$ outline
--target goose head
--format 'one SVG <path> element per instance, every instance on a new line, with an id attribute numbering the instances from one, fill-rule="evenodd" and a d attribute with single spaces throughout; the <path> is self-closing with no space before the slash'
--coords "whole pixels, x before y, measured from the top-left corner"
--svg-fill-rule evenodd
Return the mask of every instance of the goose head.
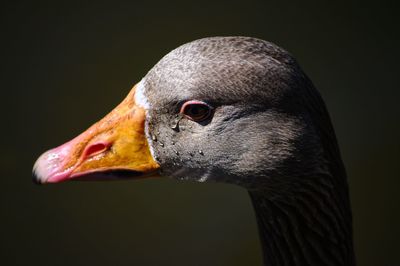
<path id="1" fill-rule="evenodd" d="M 75 139 L 42 155 L 34 166 L 35 180 L 41 183 L 80 179 L 99 180 L 103 178 L 136 177 L 159 175 L 182 179 L 201 181 L 218 181 L 237 184 L 250 188 L 257 188 L 289 183 L 290 179 L 324 169 L 321 153 L 323 149 L 317 127 L 309 109 L 309 82 L 289 53 L 271 43 L 257 39 L 242 37 L 216 37 L 202 39 L 186 44 L 174 50 L 161 59 L 132 90 L 122 104 L 101 121 L 97 123 Z"/>

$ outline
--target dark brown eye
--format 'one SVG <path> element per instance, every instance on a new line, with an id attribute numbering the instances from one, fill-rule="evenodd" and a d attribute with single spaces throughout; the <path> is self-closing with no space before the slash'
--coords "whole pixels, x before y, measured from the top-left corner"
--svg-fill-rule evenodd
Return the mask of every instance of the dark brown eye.
<path id="1" fill-rule="evenodd" d="M 181 108 L 180 113 L 182 114 L 189 119 L 194 121 L 199 122 L 206 120 L 211 115 L 212 109 L 209 105 L 203 102 L 194 100 L 190 100 L 192 101 L 185 102 Z"/>

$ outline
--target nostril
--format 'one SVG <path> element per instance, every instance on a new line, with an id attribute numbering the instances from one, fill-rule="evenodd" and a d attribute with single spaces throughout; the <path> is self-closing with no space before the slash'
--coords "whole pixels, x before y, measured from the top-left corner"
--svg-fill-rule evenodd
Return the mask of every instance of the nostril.
<path id="1" fill-rule="evenodd" d="M 85 152 L 83 157 L 85 158 L 96 155 L 103 152 L 109 148 L 110 144 L 106 143 L 94 143 L 96 144 L 92 144 L 86 148 Z"/>

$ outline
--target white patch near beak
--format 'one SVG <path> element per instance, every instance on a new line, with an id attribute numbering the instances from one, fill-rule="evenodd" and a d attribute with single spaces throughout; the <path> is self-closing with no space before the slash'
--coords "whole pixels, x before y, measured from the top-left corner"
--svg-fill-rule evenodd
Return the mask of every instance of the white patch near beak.
<path id="1" fill-rule="evenodd" d="M 152 156 L 154 161 L 159 162 L 156 158 L 153 147 L 153 139 L 149 131 L 149 115 L 148 111 L 150 108 L 150 104 L 147 98 L 144 93 L 146 89 L 144 85 L 144 77 L 140 82 L 136 84 L 135 96 L 135 102 L 138 106 L 142 107 L 145 111 L 145 133 L 147 141 L 149 145 L 150 152 Z"/>
<path id="2" fill-rule="evenodd" d="M 147 98 L 144 94 L 145 91 L 144 80 L 143 78 L 138 84 L 137 82 L 135 93 L 135 103 L 141 107 L 146 110 L 146 113 L 150 108 L 150 104 Z"/>

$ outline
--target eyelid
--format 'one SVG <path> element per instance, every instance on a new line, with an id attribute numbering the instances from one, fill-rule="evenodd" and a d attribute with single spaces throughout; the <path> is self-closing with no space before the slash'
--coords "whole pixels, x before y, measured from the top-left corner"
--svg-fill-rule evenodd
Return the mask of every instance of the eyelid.
<path id="1" fill-rule="evenodd" d="M 180 112 L 182 115 L 184 110 L 185 110 L 186 106 L 193 104 L 205 105 L 206 106 L 212 110 L 213 110 L 213 107 L 208 104 L 205 102 L 197 100 L 188 100 L 190 101 L 186 101 L 181 107 Z"/>

